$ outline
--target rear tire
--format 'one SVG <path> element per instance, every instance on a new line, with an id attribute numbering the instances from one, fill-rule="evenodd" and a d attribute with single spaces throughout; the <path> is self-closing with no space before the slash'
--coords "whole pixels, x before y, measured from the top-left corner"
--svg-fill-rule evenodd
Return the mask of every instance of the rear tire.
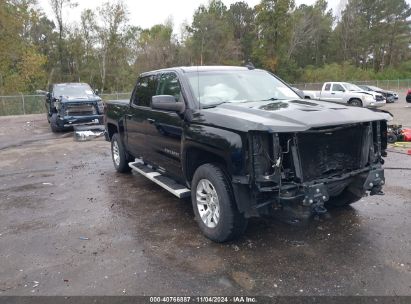
<path id="1" fill-rule="evenodd" d="M 206 237 L 216 242 L 226 242 L 237 238 L 244 234 L 248 221 L 238 210 L 233 195 L 230 182 L 223 170 L 216 165 L 212 164 L 205 164 L 196 169 L 192 182 L 191 193 L 192 203 L 196 220 L 201 230 Z"/>
<path id="2" fill-rule="evenodd" d="M 396 135 L 391 132 L 388 132 L 387 137 L 387 142 L 392 144 L 396 142 L 398 138 L 397 137 Z"/>
<path id="3" fill-rule="evenodd" d="M 56 133 L 64 131 L 64 127 L 62 127 L 58 126 L 57 121 L 57 113 L 53 113 L 49 121 L 50 123 L 51 130 Z"/>
<path id="4" fill-rule="evenodd" d="M 122 173 L 130 172 L 132 170 L 131 169 L 128 164 L 130 160 L 128 154 L 125 150 L 124 146 L 118 133 L 114 133 L 112 137 L 111 142 L 111 151 L 113 163 L 115 168 L 117 172 Z"/>
<path id="5" fill-rule="evenodd" d="M 363 107 L 363 104 L 361 100 L 359 99 L 352 99 L 349 103 L 350 105 L 359 107 Z"/>

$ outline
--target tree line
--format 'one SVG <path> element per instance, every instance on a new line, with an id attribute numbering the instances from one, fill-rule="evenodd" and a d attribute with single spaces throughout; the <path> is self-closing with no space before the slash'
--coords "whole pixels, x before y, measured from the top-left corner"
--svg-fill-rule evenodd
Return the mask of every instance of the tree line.
<path id="1" fill-rule="evenodd" d="M 86 9 L 82 11 L 80 21 L 74 24 L 64 20 L 65 12 L 78 5 L 72 0 L 49 0 L 54 14 L 46 15 L 38 6 L 36 0 L 0 0 L 0 95 L 21 92 L 31 93 L 38 89 L 44 89 L 52 82 L 80 81 L 88 83 L 102 91 L 127 91 L 131 89 L 139 73 L 150 70 L 181 65 L 244 65 L 251 62 L 254 66 L 272 71 L 289 82 L 310 82 L 326 80 L 355 80 L 411 78 L 411 39 L 410 6 L 403 0 L 345 0 L 346 4 L 338 17 L 328 8 L 326 0 L 318 0 L 312 5 L 296 6 L 294 0 L 263 0 L 253 8 L 244 1 L 236 2 L 228 7 L 222 1 L 212 0 L 195 11 L 190 24 L 183 24 L 177 34 L 171 20 L 146 28 L 130 25 L 130 14 L 124 2 L 120 0 L 106 2 L 95 10 Z"/>

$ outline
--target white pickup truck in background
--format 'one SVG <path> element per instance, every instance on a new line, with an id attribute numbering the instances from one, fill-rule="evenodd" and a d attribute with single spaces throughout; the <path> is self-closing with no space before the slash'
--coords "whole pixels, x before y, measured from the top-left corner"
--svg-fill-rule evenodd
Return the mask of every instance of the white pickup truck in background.
<path id="1" fill-rule="evenodd" d="M 305 99 L 311 99 L 328 101 L 342 103 L 362 107 L 379 107 L 385 105 L 386 101 L 383 95 L 379 93 L 368 91 L 370 92 L 365 91 L 359 87 L 353 84 L 344 82 L 327 82 L 323 84 L 321 91 L 303 91 Z"/>

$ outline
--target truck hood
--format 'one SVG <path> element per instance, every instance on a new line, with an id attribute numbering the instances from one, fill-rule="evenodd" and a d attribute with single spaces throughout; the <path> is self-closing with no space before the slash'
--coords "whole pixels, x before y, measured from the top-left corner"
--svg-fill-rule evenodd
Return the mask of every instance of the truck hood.
<path id="1" fill-rule="evenodd" d="M 219 105 L 213 108 L 202 109 L 193 116 L 192 122 L 196 123 L 245 132 L 254 130 L 258 131 L 281 132 L 298 132 L 307 130 L 312 128 L 342 125 L 365 122 L 383 120 L 390 121 L 392 118 L 389 113 L 382 111 L 343 105 L 330 102 L 301 100 L 283 100 L 239 103 L 227 103 Z"/>
<path id="2" fill-rule="evenodd" d="M 384 90 L 380 92 L 385 93 L 386 93 L 394 95 L 398 94 L 397 93 L 393 91 L 388 90 Z"/>
<path id="3" fill-rule="evenodd" d="M 362 91 L 348 91 L 353 93 L 364 94 L 371 95 L 375 97 L 378 95 L 382 95 L 382 94 L 377 92 L 371 91 L 364 91 L 360 90 Z"/>
<path id="4" fill-rule="evenodd" d="M 62 103 L 87 103 L 101 101 L 101 99 L 99 96 L 95 95 L 84 95 L 82 96 L 60 96 L 59 98 Z"/>

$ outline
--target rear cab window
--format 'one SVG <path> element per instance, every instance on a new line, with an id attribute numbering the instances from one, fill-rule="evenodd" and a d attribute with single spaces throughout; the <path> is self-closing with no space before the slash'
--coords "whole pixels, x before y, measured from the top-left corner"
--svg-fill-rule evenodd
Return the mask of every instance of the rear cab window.
<path id="1" fill-rule="evenodd" d="M 330 91 L 331 85 L 330 83 L 326 83 L 324 87 L 324 91 Z"/>

